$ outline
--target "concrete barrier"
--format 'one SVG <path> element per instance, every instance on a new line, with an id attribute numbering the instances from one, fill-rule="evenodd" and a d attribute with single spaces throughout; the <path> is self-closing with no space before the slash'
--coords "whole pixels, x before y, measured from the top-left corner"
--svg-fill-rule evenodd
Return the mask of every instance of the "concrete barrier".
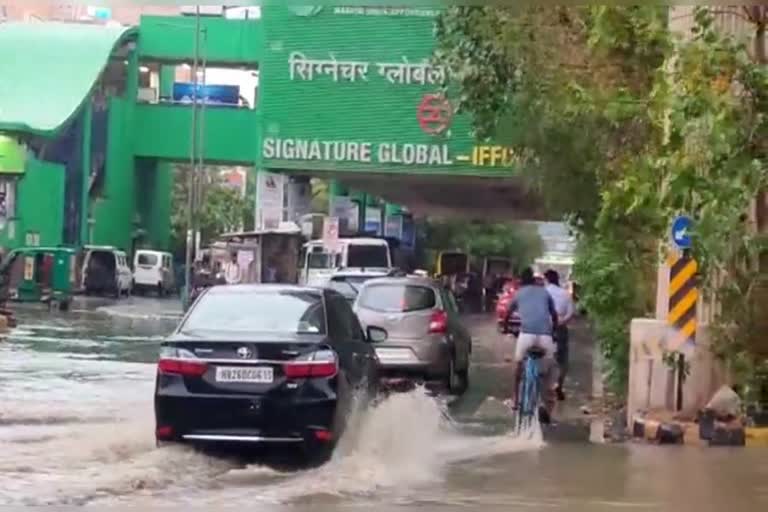
<path id="1" fill-rule="evenodd" d="M 628 424 L 631 426 L 634 414 L 643 411 L 656 410 L 677 411 L 678 380 L 676 374 L 663 360 L 665 343 L 669 330 L 667 323 L 656 319 L 634 319 L 631 324 L 630 335 L 629 376 L 627 404 Z M 693 418 L 707 403 L 720 386 L 726 383 L 725 374 L 720 363 L 716 360 L 710 350 L 708 326 L 701 325 L 697 334 L 697 341 L 695 349 L 686 355 L 686 360 L 690 366 L 690 373 L 683 384 L 683 399 L 681 412 L 686 416 Z"/>

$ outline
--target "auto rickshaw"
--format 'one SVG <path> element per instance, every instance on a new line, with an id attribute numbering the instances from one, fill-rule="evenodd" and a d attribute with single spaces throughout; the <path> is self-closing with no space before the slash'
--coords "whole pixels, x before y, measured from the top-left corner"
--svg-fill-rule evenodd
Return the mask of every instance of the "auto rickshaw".
<path id="1" fill-rule="evenodd" d="M 0 273 L 3 290 L 7 290 L 8 299 L 17 302 L 40 302 L 48 304 L 50 308 L 56 307 L 62 311 L 68 310 L 77 284 L 77 252 L 74 248 L 62 247 L 24 247 L 13 250 L 9 253 L 0 265 Z"/>

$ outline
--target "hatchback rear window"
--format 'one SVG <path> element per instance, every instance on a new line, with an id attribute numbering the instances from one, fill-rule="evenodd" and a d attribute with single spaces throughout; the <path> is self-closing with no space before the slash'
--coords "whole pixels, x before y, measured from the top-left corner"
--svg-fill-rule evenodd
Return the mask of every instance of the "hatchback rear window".
<path id="1" fill-rule="evenodd" d="M 141 265 L 155 266 L 158 261 L 158 256 L 154 254 L 143 253 L 138 255 L 138 264 Z"/>
<path id="2" fill-rule="evenodd" d="M 376 311 L 389 312 L 406 312 L 433 309 L 436 305 L 436 294 L 431 288 L 424 286 L 396 284 L 381 284 L 365 288 L 359 300 L 359 305 L 364 308 Z"/>

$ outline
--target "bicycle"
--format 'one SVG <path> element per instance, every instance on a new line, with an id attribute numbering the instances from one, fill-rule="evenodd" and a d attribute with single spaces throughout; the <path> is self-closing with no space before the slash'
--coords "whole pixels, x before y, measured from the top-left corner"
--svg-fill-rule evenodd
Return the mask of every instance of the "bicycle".
<path id="1" fill-rule="evenodd" d="M 517 427 L 518 431 L 528 428 L 533 424 L 533 420 L 535 416 L 539 412 L 542 399 L 542 372 L 541 361 L 545 354 L 544 350 L 538 347 L 534 347 L 529 350 L 524 359 L 522 365 L 522 374 L 519 383 L 517 398 Z"/>

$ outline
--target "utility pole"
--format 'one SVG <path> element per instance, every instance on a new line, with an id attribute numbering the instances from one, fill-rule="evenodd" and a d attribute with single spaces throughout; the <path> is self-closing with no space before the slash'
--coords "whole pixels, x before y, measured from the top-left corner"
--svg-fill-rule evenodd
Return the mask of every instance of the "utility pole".
<path id="1" fill-rule="evenodd" d="M 193 76 L 193 97 L 190 148 L 190 167 L 187 179 L 187 218 L 185 268 L 185 284 L 186 296 L 184 300 L 188 300 L 191 294 L 193 247 L 195 235 L 194 216 L 193 212 L 198 161 L 197 155 L 198 137 L 198 69 L 200 57 L 200 37 L 201 29 L 200 6 L 196 4 L 195 40 L 192 72 Z"/>

